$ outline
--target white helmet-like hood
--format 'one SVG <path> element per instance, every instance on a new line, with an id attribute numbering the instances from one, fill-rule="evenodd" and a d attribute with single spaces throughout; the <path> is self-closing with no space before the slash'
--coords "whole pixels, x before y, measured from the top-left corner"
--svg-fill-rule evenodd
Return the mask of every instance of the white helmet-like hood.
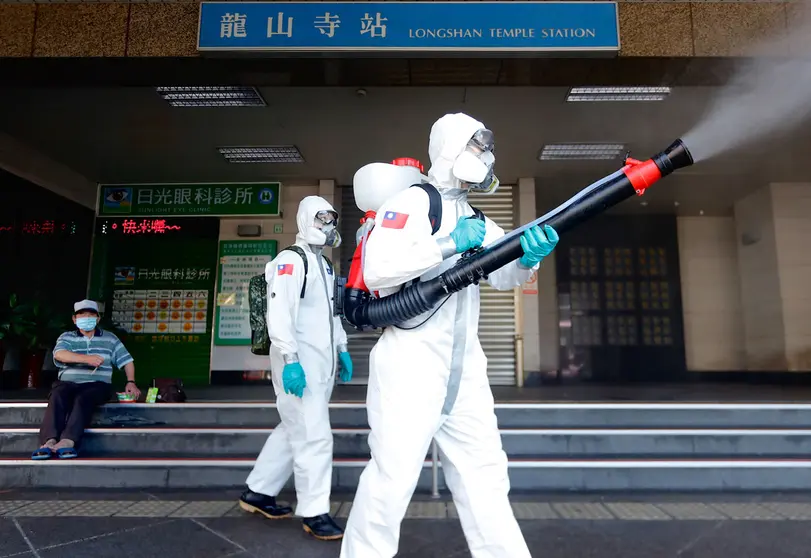
<path id="1" fill-rule="evenodd" d="M 337 242 L 333 239 L 331 243 L 328 232 L 315 226 L 315 221 L 318 213 L 324 211 L 333 212 L 336 217 L 336 226 L 337 224 L 337 213 L 330 203 L 318 196 L 307 196 L 300 202 L 296 218 L 298 230 L 297 239 L 302 242 L 314 247 L 324 247 L 322 246 L 337 247 L 340 243 L 340 235 L 335 227 L 335 235 L 337 235 Z"/>
<path id="2" fill-rule="evenodd" d="M 453 170 L 456 160 L 466 149 L 468 143 L 477 131 L 486 128 L 483 123 L 463 113 L 447 114 L 436 121 L 432 127 L 429 140 L 429 154 L 431 165 L 428 176 L 432 184 L 441 190 L 457 190 L 461 188 L 461 182 L 454 174 Z"/>

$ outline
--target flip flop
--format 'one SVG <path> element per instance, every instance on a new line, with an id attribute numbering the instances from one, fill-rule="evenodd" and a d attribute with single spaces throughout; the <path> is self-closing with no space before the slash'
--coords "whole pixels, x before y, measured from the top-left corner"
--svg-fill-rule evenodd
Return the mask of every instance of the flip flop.
<path id="1" fill-rule="evenodd" d="M 78 455 L 75 448 L 61 448 L 55 451 L 59 459 L 72 459 L 77 457 Z"/>
<path id="2" fill-rule="evenodd" d="M 34 451 L 31 456 L 31 460 L 46 460 L 51 458 L 53 454 L 49 448 L 45 447 L 41 447 Z"/>

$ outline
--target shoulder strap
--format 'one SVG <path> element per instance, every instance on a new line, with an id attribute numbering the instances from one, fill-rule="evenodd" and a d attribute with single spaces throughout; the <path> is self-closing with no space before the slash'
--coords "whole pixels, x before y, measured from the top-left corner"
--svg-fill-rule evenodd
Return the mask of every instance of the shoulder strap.
<path id="1" fill-rule="evenodd" d="M 432 228 L 432 235 L 437 233 L 441 225 L 442 219 L 442 202 L 441 195 L 435 187 L 429 183 L 421 183 L 412 185 L 412 187 L 418 187 L 425 191 L 429 198 L 429 210 L 428 215 Z"/>
<path id="2" fill-rule="evenodd" d="M 477 208 L 472 206 L 471 207 L 472 211 L 473 210 L 474 214 L 474 218 L 484 221 L 485 220 L 485 216 L 483 212 Z"/>
<path id="3" fill-rule="evenodd" d="M 304 250 L 300 247 L 296 245 L 292 245 L 282 250 L 288 250 L 292 251 L 296 253 L 302 258 L 304 266 L 304 279 L 301 291 L 300 298 L 304 298 L 305 293 L 306 289 L 308 269 L 308 259 Z"/>

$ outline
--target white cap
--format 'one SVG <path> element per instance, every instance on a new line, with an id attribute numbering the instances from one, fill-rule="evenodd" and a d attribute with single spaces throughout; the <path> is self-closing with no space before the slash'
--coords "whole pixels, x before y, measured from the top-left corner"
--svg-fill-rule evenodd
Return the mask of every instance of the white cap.
<path id="1" fill-rule="evenodd" d="M 79 312 L 84 311 L 91 310 L 98 314 L 99 310 L 98 304 L 95 301 L 87 300 L 86 299 L 81 301 L 74 304 L 74 314 L 78 314 Z"/>

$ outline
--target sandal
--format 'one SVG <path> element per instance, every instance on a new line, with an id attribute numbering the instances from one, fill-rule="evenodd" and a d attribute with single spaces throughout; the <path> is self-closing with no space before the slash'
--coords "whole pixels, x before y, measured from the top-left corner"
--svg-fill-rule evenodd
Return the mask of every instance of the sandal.
<path id="1" fill-rule="evenodd" d="M 77 451 L 73 448 L 61 448 L 56 450 L 56 454 L 59 459 L 72 459 L 78 457 Z"/>
<path id="2" fill-rule="evenodd" d="M 45 460 L 50 459 L 53 455 L 52 450 L 47 447 L 40 447 L 32 453 L 31 458 L 33 460 Z"/>

